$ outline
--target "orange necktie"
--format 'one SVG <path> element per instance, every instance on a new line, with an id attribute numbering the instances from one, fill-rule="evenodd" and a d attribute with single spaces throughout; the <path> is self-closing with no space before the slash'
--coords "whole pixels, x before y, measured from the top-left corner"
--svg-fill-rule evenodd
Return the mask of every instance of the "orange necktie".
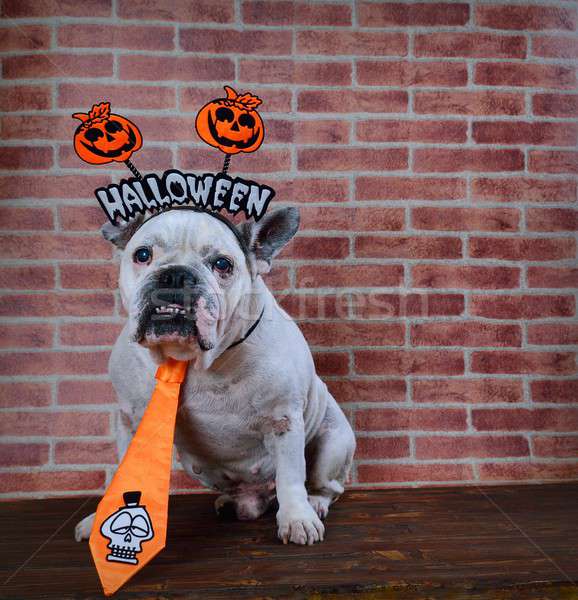
<path id="1" fill-rule="evenodd" d="M 166 541 L 169 490 L 175 422 L 181 384 L 185 379 L 188 363 L 170 359 L 156 371 L 157 383 L 151 399 L 125 456 L 98 506 L 94 524 L 90 537 L 90 548 L 105 594 L 111 595 L 164 548 Z"/>

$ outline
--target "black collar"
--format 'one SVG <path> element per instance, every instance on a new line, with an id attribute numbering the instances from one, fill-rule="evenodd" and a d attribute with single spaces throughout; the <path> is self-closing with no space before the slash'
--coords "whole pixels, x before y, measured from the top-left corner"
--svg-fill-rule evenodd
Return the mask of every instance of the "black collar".
<path id="1" fill-rule="evenodd" d="M 243 337 L 229 345 L 226 351 L 240 344 L 246 340 L 251 334 L 255 329 L 261 320 L 264 313 L 265 308 L 264 306 L 258 318 L 252 325 Z"/>

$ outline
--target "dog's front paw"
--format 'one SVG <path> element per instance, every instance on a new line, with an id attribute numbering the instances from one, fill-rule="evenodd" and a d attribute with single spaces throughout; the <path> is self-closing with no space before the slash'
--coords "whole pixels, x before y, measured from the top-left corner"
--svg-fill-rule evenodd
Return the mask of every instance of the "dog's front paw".
<path id="1" fill-rule="evenodd" d="M 76 526 L 75 529 L 75 539 L 78 543 L 83 540 L 89 539 L 93 526 L 96 514 L 94 513 L 82 519 Z"/>
<path id="2" fill-rule="evenodd" d="M 316 513 L 308 503 L 302 506 L 292 507 L 285 509 L 280 509 L 277 514 L 278 536 L 286 545 L 289 542 L 302 545 L 311 545 L 316 542 L 323 541 L 324 535 L 324 526 Z"/>

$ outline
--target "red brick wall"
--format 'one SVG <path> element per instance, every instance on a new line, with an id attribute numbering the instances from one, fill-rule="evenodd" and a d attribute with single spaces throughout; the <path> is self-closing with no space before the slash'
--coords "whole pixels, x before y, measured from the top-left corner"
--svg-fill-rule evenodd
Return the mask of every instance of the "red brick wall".
<path id="1" fill-rule="evenodd" d="M 511 3 L 467 3 L 304 2 L 255 0 L 79 0 L 3 0 L 0 174 L 1 267 L 0 434 L 0 492 L 8 497 L 101 491 L 116 462 L 112 431 L 115 402 L 105 373 L 108 353 L 122 321 L 112 249 L 96 231 L 104 219 L 91 191 L 126 174 L 125 168 L 87 167 L 72 153 L 73 113 L 105 98 L 140 125 L 146 145 L 133 159 L 141 170 L 219 168 L 221 157 L 197 140 L 192 125 L 197 109 L 227 84 L 262 95 L 269 135 L 257 155 L 233 158 L 232 170 L 276 185 L 279 202 L 299 204 L 304 227 L 279 261 L 270 282 L 301 321 L 323 375 L 355 425 L 359 445 L 353 483 L 386 485 L 578 478 L 578 384 L 575 357 L 578 342 L 576 238 L 577 134 L 578 96 L 576 92 L 577 10 L 575 2 Z M 176 489 L 190 485 L 177 472 Z"/>

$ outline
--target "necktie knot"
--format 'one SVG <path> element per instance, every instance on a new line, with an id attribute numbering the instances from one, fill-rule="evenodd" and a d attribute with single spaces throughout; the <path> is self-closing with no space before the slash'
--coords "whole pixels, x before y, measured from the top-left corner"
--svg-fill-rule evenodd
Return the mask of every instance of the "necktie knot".
<path id="1" fill-rule="evenodd" d="M 159 366 L 156 373 L 155 378 L 159 381 L 170 383 L 181 383 L 184 381 L 186 374 L 188 365 L 188 361 L 180 361 L 169 358 L 167 361 Z"/>

